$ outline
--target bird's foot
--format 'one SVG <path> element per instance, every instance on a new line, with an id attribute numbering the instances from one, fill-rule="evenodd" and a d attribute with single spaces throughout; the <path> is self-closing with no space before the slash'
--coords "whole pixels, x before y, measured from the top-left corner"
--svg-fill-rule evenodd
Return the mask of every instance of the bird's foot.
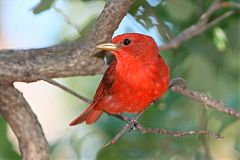
<path id="1" fill-rule="evenodd" d="M 137 127 L 136 126 L 138 123 L 137 119 L 135 117 L 133 118 L 129 118 L 129 119 L 128 123 L 131 124 L 131 129 L 130 127 L 129 132 L 133 131 L 131 130 L 137 131 Z"/>
<path id="2" fill-rule="evenodd" d="M 125 122 L 131 126 L 129 130 L 129 132 L 133 130 L 135 131 L 139 130 L 137 128 L 138 121 L 137 121 L 139 117 L 141 114 L 140 112 L 136 117 L 130 118 L 123 114 L 118 114 L 112 115 L 114 114 L 108 114 L 115 117 Z"/>

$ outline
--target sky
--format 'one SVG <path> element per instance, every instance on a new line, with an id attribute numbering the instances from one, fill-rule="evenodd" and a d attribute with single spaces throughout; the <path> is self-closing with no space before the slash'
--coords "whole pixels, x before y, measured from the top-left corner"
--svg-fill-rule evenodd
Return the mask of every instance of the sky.
<path id="1" fill-rule="evenodd" d="M 32 48 L 50 46 L 58 43 L 59 35 L 62 34 L 65 39 L 76 34 L 76 29 L 65 21 L 64 17 L 53 8 L 50 9 L 40 14 L 36 15 L 32 13 L 32 9 L 38 4 L 39 0 L 20 0 L 8 1 L 0 0 L 1 6 L 1 15 L 0 20 L 1 26 L 0 31 L 1 29 L 1 39 L 4 39 L 4 46 L 0 42 L 0 47 L 5 48 Z M 82 22 L 86 21 L 85 19 L 90 16 L 98 15 L 101 11 L 104 6 L 105 1 L 99 1 L 84 3 L 79 4 L 81 5 L 72 5 L 66 1 L 60 0 L 55 4 L 57 8 L 59 8 L 69 17 L 72 22 L 81 28 Z M 158 44 L 161 44 L 157 30 L 154 26 L 148 30 L 147 30 L 138 23 L 135 20 L 132 16 L 128 14 L 123 20 L 120 25 L 118 29 L 115 31 L 114 36 L 120 34 L 128 32 L 137 32 L 150 35 L 155 39 Z M 159 2 L 156 0 L 151 0 L 151 5 L 155 5 Z M 91 6 L 91 10 L 87 9 Z M 64 33 L 61 32 L 64 28 Z"/>

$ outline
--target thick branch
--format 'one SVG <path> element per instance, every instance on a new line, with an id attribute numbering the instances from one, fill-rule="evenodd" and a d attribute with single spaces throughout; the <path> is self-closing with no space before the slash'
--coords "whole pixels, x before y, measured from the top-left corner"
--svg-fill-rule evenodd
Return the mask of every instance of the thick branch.
<path id="1" fill-rule="evenodd" d="M 33 112 L 21 93 L 15 89 L 12 85 L 8 85 L 10 86 L 0 86 L 0 112 L 3 117 L 4 117 L 11 127 L 18 140 L 20 150 L 24 159 L 29 160 L 45 160 L 49 159 L 49 153 L 48 145 L 43 133 L 41 126 L 38 121 L 36 116 Z"/>
<path id="2" fill-rule="evenodd" d="M 42 79 L 80 75 L 89 75 L 101 72 L 105 69 L 102 61 L 94 57 L 94 54 L 98 52 L 95 48 L 96 44 L 108 41 L 133 2 L 133 0 L 109 0 L 97 21 L 96 26 L 85 41 L 81 43 L 73 43 L 70 45 L 61 45 L 42 49 L 24 50 L 4 50 L 0 51 L 0 84 L 9 84 L 15 81 L 21 81 L 30 82 Z M 21 94 L 12 86 L 0 86 L 0 112 L 10 124 L 20 143 L 20 149 L 25 159 L 48 159 L 48 147 L 40 126 L 35 116 Z M 203 32 L 208 28 L 214 25 L 218 22 L 232 15 L 234 12 L 230 11 L 209 22 L 208 21 L 210 17 L 213 13 L 221 8 L 228 7 L 234 7 L 239 8 L 239 4 L 231 2 L 224 2 L 222 3 L 216 3 L 211 6 L 207 12 L 205 12 L 200 20 L 197 24 L 191 26 L 183 32 L 168 44 L 160 47 L 161 50 L 176 48 L 183 42 Z M 239 118 L 240 117 L 240 113 L 229 108 L 220 102 L 216 101 L 201 93 L 193 91 L 189 91 L 184 85 L 173 85 L 171 88 L 172 91 L 180 93 L 208 106 L 212 107 L 220 111 Z M 177 132 L 155 129 L 144 128 L 136 122 L 139 117 L 137 117 L 133 122 L 127 123 L 121 132 L 119 132 L 117 139 L 125 132 L 130 129 L 134 129 L 144 133 L 153 133 L 168 134 L 176 136 L 180 136 L 192 134 L 206 134 L 213 135 L 209 132 L 203 131 Z M 78 46 L 78 49 L 72 49 L 77 46 Z"/>
<path id="3" fill-rule="evenodd" d="M 49 159 L 48 146 L 40 125 L 30 107 L 24 99 L 21 93 L 16 90 L 11 84 L 15 81 L 22 81 L 29 82 L 47 78 L 72 76 L 77 75 L 84 75 L 95 74 L 104 70 L 103 63 L 104 62 L 92 56 L 97 52 L 95 48 L 96 44 L 109 40 L 122 19 L 126 14 L 133 1 L 134 0 L 124 0 L 120 1 L 116 0 L 108 0 L 106 6 L 98 19 L 94 29 L 88 36 L 88 39 L 81 43 L 76 42 L 69 44 L 55 46 L 41 49 L 19 50 L 0 50 L 0 84 L 5 85 L 0 87 L 0 112 L 10 125 L 13 131 L 18 138 L 20 150 L 24 159 L 28 160 L 32 159 L 36 160 L 40 159 L 45 160 Z M 78 45 L 78 49 L 73 50 L 73 45 Z"/>
<path id="4" fill-rule="evenodd" d="M 113 32 L 118 26 L 120 22 L 127 12 L 134 0 L 124 0 L 120 1 L 116 0 L 109 0 L 106 5 L 96 24 L 96 26 L 83 43 L 75 42 L 68 44 L 39 49 L 21 50 L 4 50 L 0 51 L 0 83 L 8 83 L 16 81 L 21 81 L 30 82 L 46 78 L 53 78 L 80 75 L 90 75 L 104 72 L 103 62 L 93 56 L 97 52 L 95 48 L 96 44 L 110 40 Z M 209 8 L 208 11 L 203 14 L 199 23 L 192 25 L 167 44 L 159 47 L 162 50 L 177 48 L 181 43 L 198 35 L 205 31 L 208 28 L 214 25 L 218 22 L 232 15 L 235 12 L 227 12 L 224 14 L 209 22 L 207 21 L 214 12 L 222 8 L 231 7 L 240 9 L 239 3 L 229 2 L 223 2 L 221 3 L 216 3 Z"/>
<path id="5" fill-rule="evenodd" d="M 80 75 L 90 75 L 99 73 L 104 71 L 103 61 L 98 59 L 93 56 L 97 51 L 95 47 L 97 43 L 105 42 L 110 40 L 114 31 L 115 31 L 123 17 L 125 16 L 128 10 L 133 2 L 133 0 L 109 0 L 106 5 L 103 11 L 97 20 L 96 25 L 92 32 L 88 35 L 86 40 L 80 44 L 78 49 L 70 52 L 67 49 L 66 52 L 60 53 L 56 53 L 53 49 L 59 49 L 53 47 L 51 48 L 40 50 L 42 49 L 21 51 L 15 50 L 5 50 L 1 51 L 0 56 L 0 83 L 10 83 L 16 81 L 22 81 L 29 82 L 47 78 L 62 77 Z M 47 52 L 52 50 L 53 48 L 52 52 Z"/>

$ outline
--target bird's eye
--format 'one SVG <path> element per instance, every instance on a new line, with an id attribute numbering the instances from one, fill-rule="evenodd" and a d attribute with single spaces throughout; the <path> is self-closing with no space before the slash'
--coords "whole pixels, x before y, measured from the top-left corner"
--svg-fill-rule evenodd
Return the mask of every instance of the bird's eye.
<path id="1" fill-rule="evenodd" d="M 128 39 L 124 39 L 123 44 L 125 45 L 129 45 L 131 42 L 132 41 Z"/>

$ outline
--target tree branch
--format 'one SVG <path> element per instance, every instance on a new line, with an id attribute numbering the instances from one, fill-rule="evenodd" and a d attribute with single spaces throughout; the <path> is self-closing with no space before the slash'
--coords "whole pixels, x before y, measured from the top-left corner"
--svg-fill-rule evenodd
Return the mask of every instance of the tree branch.
<path id="1" fill-rule="evenodd" d="M 47 144 L 40 126 L 34 114 L 20 92 L 17 91 L 11 84 L 16 81 L 30 82 L 45 79 L 81 75 L 90 75 L 104 72 L 103 62 L 94 56 L 97 52 L 95 46 L 100 43 L 109 41 L 114 31 L 118 26 L 120 22 L 127 12 L 134 0 L 108 0 L 104 9 L 97 21 L 95 27 L 84 42 L 76 42 L 39 49 L 19 50 L 0 50 L 0 84 L 6 86 L 0 86 L 0 112 L 8 122 L 12 128 L 18 139 L 20 144 L 20 149 L 24 159 L 48 159 L 49 157 Z M 201 17 L 200 21 L 186 29 L 174 39 L 167 44 L 159 47 L 162 50 L 177 48 L 182 43 L 200 34 L 210 27 L 234 14 L 234 11 L 228 11 L 211 21 L 209 20 L 213 13 L 222 8 L 230 7 L 240 9 L 240 4 L 232 2 L 217 2 L 212 5 Z M 214 100 L 202 93 L 191 91 L 176 80 L 172 85 L 171 90 L 191 98 L 203 104 L 216 109 L 221 112 L 226 113 L 239 119 L 240 113 L 229 108 L 221 102 Z M 197 134 L 205 134 L 220 138 L 220 135 L 205 130 L 184 132 L 176 131 L 169 131 L 161 129 L 157 129 L 145 128 L 137 122 L 139 115 L 132 120 L 131 118 L 111 143 L 116 142 L 122 134 L 129 130 L 136 130 L 143 133 L 151 133 L 166 134 L 176 136 L 181 136 Z M 57 86 L 63 89 L 62 85 L 57 85 L 54 81 L 48 80 L 48 82 Z"/>
<path id="2" fill-rule="evenodd" d="M 221 21 L 229 17 L 234 14 L 234 11 L 229 11 L 221 15 L 209 22 L 208 21 L 211 15 L 220 9 L 225 8 L 235 8 L 240 9 L 240 5 L 239 3 L 231 2 L 218 2 L 214 1 L 212 5 L 209 8 L 201 17 L 199 22 L 195 24 L 192 25 L 179 34 L 179 35 L 169 42 L 159 47 L 160 51 L 177 48 L 184 42 L 194 37 L 199 35 L 209 28 L 215 25 Z"/>
<path id="3" fill-rule="evenodd" d="M 220 112 L 225 113 L 238 119 L 240 119 L 240 111 L 237 111 L 226 105 L 221 101 L 213 99 L 205 94 L 198 91 L 195 91 L 191 90 L 188 88 L 185 80 L 181 78 L 174 78 L 176 79 L 172 79 L 170 84 L 169 89 L 173 92 L 179 93 L 184 96 L 189 97 L 194 100 L 199 102 L 200 103 L 204 105 L 202 106 L 209 106 L 207 107 L 213 108 Z M 55 81 L 54 81 L 50 79 L 46 79 L 45 81 L 67 92 L 85 102 L 89 104 L 93 101 L 89 99 L 64 86 Z M 112 115 L 110 116 L 114 116 L 126 122 L 130 120 L 128 118 L 121 115 Z"/>
<path id="4" fill-rule="evenodd" d="M 96 44 L 108 41 L 111 39 L 113 33 L 118 26 L 122 19 L 127 13 L 128 10 L 133 2 L 133 0 L 108 0 L 103 11 L 102 12 L 97 21 L 95 27 L 89 35 L 88 35 L 86 40 L 78 45 L 78 49 L 69 52 L 68 47 L 64 50 L 59 46 L 61 48 L 55 47 L 45 48 L 41 49 L 23 50 L 2 50 L 0 53 L 0 83 L 11 83 L 15 81 L 19 81 L 30 82 L 40 80 L 46 78 L 51 78 L 72 76 L 81 75 L 91 75 L 101 73 L 105 70 L 103 63 L 103 61 L 93 56 L 97 53 Z M 54 49 L 65 51 L 61 53 L 57 53 Z"/>
<path id="5" fill-rule="evenodd" d="M 93 56 L 97 51 L 95 48 L 96 44 L 103 42 L 108 41 L 124 16 L 126 15 L 128 10 L 133 2 L 133 0 L 108 0 L 103 11 L 102 12 L 97 21 L 95 27 L 84 42 L 77 42 L 61 45 L 39 49 L 19 50 L 0 50 L 0 112 L 9 124 L 17 137 L 19 142 L 19 147 L 23 157 L 23 159 L 30 160 L 45 160 L 49 159 L 48 146 L 40 125 L 36 117 L 20 92 L 19 92 L 13 87 L 12 83 L 16 81 L 32 82 L 38 80 L 56 77 L 62 77 L 78 75 L 87 75 L 99 73 L 104 71 L 103 62 Z M 77 49 L 72 49 L 77 46 Z"/>
<path id="6" fill-rule="evenodd" d="M 205 106 L 207 106 L 211 108 L 213 108 L 221 112 L 225 113 L 238 119 L 240 119 L 240 111 L 237 111 L 230 108 L 232 107 L 227 106 L 222 102 L 214 99 L 210 97 L 203 93 L 196 91 L 189 90 L 187 87 L 185 80 L 184 80 L 180 78 L 175 78 L 177 79 L 173 79 L 172 82 L 170 90 L 174 92 L 176 92 L 188 97 L 192 98 L 194 100 L 199 102 Z"/>
<path id="7" fill-rule="evenodd" d="M 45 79 L 44 81 L 48 82 L 48 83 L 53 85 L 67 92 L 75 97 L 76 97 L 85 102 L 89 104 L 93 101 L 83 96 L 68 88 L 53 80 L 49 79 Z"/>
<path id="8" fill-rule="evenodd" d="M 208 131 L 209 130 L 204 130 L 186 131 L 172 131 L 164 129 L 156 128 L 147 128 L 142 126 L 138 121 L 139 117 L 140 118 L 144 111 L 143 112 L 137 115 L 136 117 L 132 118 L 129 119 L 129 118 L 123 115 L 120 116 L 116 115 L 111 115 L 113 116 L 127 123 L 128 124 L 125 124 L 123 128 L 117 133 L 115 137 L 110 140 L 109 142 L 102 146 L 105 147 L 106 147 L 110 145 L 115 144 L 124 133 L 128 131 L 129 132 L 133 130 L 136 131 L 146 134 L 152 133 L 157 134 L 168 135 L 176 137 L 180 137 L 192 135 L 208 135 L 213 137 L 214 138 L 218 139 L 223 138 L 220 134 Z"/>
<path id="9" fill-rule="evenodd" d="M 143 133 L 151 133 L 169 135 L 176 137 L 179 137 L 191 135 L 208 135 L 213 137 L 217 139 L 218 138 L 223 138 L 220 134 L 208 131 L 208 130 L 183 131 L 173 131 L 157 128 L 147 128 L 142 126 L 138 121 L 143 112 L 134 117 L 135 118 L 127 118 L 129 117 L 122 115 L 124 114 L 118 115 L 114 115 L 108 114 L 111 116 L 113 116 L 127 123 L 116 135 L 113 139 L 104 145 L 103 147 L 105 147 L 111 144 L 114 144 L 125 132 L 133 130 Z M 172 80 L 171 81 L 169 89 L 174 92 L 179 93 L 187 97 L 189 97 L 201 103 L 205 106 L 208 106 L 217 110 L 224 113 L 229 114 L 229 115 L 238 118 L 236 119 L 240 119 L 240 111 L 236 111 L 227 106 L 222 102 L 209 97 L 203 93 L 198 92 L 196 91 L 192 91 L 187 88 L 186 81 L 181 78 L 176 78 Z M 89 104 L 91 101 L 83 96 L 71 90 L 56 82 L 51 80 L 46 81 L 58 87 L 84 101 Z"/>
<path id="10" fill-rule="evenodd" d="M 136 130 L 142 133 L 153 133 L 157 134 L 170 135 L 176 137 L 180 137 L 192 135 L 207 135 L 211 136 L 216 139 L 224 138 L 220 135 L 220 134 L 208 131 L 209 130 L 203 130 L 187 131 L 172 131 L 163 129 L 153 128 L 146 128 L 141 125 L 142 124 L 137 123 L 135 129 L 136 127 Z"/>
<path id="11" fill-rule="evenodd" d="M 123 115 L 112 115 L 115 117 L 127 123 L 117 134 L 113 139 L 103 146 L 104 147 L 109 146 L 107 145 L 114 144 L 126 131 L 130 131 L 133 130 L 138 131 L 142 133 L 150 133 L 161 134 L 170 135 L 176 137 L 180 137 L 190 135 L 207 135 L 211 136 L 215 138 L 223 138 L 220 134 L 208 131 L 208 130 L 185 131 L 171 131 L 163 129 L 155 128 L 146 128 L 141 125 L 138 121 L 142 113 L 132 119 L 130 119 Z M 192 91 L 188 89 L 185 81 L 181 78 L 176 78 L 171 81 L 170 85 L 170 89 L 171 91 L 179 93 L 183 95 L 191 98 L 201 103 L 205 106 L 208 106 L 217 110 L 221 112 L 225 113 L 238 119 L 240 119 L 240 111 L 238 111 L 234 110 L 227 106 L 222 102 L 214 99 L 206 95 L 206 94 L 195 91 Z"/>
<path id="12" fill-rule="evenodd" d="M 87 36 L 88 38 L 83 42 L 76 42 L 40 49 L 18 50 L 0 50 L 0 83 L 11 83 L 15 81 L 19 81 L 30 82 L 40 80 L 46 78 L 52 78 L 82 75 L 91 75 L 104 72 L 103 61 L 93 56 L 98 52 L 95 48 L 96 44 L 108 41 L 116 28 L 117 28 L 120 22 L 127 12 L 134 0 L 124 0 L 120 1 L 116 0 L 108 1 L 102 13 L 99 17 L 95 27 L 91 33 Z M 239 3 L 229 2 L 222 2 L 220 3 L 215 3 L 200 17 L 202 17 L 198 23 L 193 25 L 188 28 L 167 44 L 159 47 L 162 50 L 177 48 L 181 43 L 190 39 L 200 34 L 210 27 L 222 20 L 234 14 L 234 12 L 227 12 L 224 14 L 209 22 L 207 22 L 211 15 L 221 8 L 231 7 L 239 9 L 240 7 Z"/>
<path id="13" fill-rule="evenodd" d="M 3 117 L 4 117 L 11 127 L 18 140 L 19 144 L 19 148 L 23 157 L 23 159 L 28 160 L 46 160 L 50 159 L 48 145 L 43 133 L 40 123 L 38 121 L 36 116 L 31 109 L 29 105 L 25 100 L 22 94 L 18 91 L 12 85 L 6 86 L 0 86 L 0 112 Z"/>

